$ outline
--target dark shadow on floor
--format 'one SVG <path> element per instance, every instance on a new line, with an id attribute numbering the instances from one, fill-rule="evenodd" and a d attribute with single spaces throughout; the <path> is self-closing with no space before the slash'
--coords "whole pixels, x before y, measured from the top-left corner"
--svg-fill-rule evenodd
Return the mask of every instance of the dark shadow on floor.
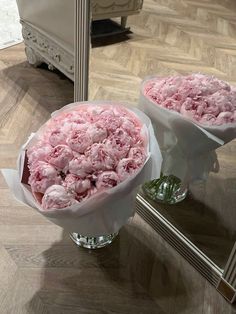
<path id="1" fill-rule="evenodd" d="M 130 34 L 133 34 L 131 33 L 130 28 L 126 28 L 122 27 L 119 23 L 110 19 L 104 19 L 106 20 L 101 20 L 93 21 L 91 27 L 91 38 L 92 48 L 96 47 L 105 46 L 118 43 L 124 41 L 126 41 L 130 39 Z"/>
<path id="2" fill-rule="evenodd" d="M 73 101 L 73 94 L 74 90 L 73 83 L 59 71 L 49 71 L 44 63 L 38 68 L 33 67 L 26 61 L 4 69 L 1 73 L 2 78 L 1 82 L 5 85 L 8 92 L 5 97 L 15 103 L 16 107 L 26 95 L 26 93 L 43 109 L 49 114 L 52 112 Z M 16 98 L 13 99 L 14 91 L 17 91 Z"/>
<path id="3" fill-rule="evenodd" d="M 74 243 L 67 242 L 68 234 L 64 231 L 62 240 L 56 243 L 49 249 L 43 252 L 43 256 L 45 263 L 41 266 L 43 271 L 41 288 L 33 297 L 27 306 L 29 313 L 39 314 L 38 309 L 39 299 L 46 313 L 113 313 L 128 314 L 132 313 L 155 314 L 169 313 L 169 305 L 174 302 L 176 297 L 182 296 L 188 304 L 186 288 L 189 284 L 187 278 L 179 278 L 179 270 L 175 260 L 167 257 L 169 253 L 159 251 L 161 247 L 157 241 L 144 242 L 147 235 L 142 235 L 142 231 L 131 225 L 122 228 L 118 237 L 113 244 L 105 248 L 93 251 L 76 247 Z"/>

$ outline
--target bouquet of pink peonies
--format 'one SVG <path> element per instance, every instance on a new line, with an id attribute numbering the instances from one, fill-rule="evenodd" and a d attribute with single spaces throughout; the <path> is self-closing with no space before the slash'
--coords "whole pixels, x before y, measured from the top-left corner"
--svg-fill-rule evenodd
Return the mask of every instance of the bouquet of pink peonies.
<path id="1" fill-rule="evenodd" d="M 178 177 L 187 184 L 196 179 L 205 179 L 209 171 L 218 171 L 215 149 L 224 144 L 230 141 L 236 137 L 236 88 L 214 77 L 201 74 L 193 74 L 185 76 L 157 77 L 158 76 L 150 77 L 144 80 L 141 87 L 141 92 L 139 102 L 139 106 L 152 120 L 157 138 L 163 155 L 163 172 L 168 175 L 172 174 Z"/>
<path id="2" fill-rule="evenodd" d="M 71 104 L 53 113 L 51 118 L 34 134 L 32 134 L 26 144 L 21 149 L 18 161 L 18 170 L 2 170 L 7 182 L 12 189 L 17 199 L 34 208 L 55 223 L 72 232 L 79 232 L 84 235 L 97 236 L 117 232 L 120 228 L 134 213 L 134 202 L 137 186 L 148 180 L 159 176 L 162 159 L 158 145 L 156 141 L 151 123 L 148 117 L 137 109 L 110 102 L 85 102 Z"/>

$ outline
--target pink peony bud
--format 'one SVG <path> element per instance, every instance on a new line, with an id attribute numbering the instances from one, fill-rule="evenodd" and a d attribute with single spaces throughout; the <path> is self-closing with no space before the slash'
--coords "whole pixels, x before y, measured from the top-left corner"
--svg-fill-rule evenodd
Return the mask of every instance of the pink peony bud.
<path id="1" fill-rule="evenodd" d="M 118 128 L 114 133 L 114 134 L 108 137 L 108 138 L 104 143 L 108 149 L 113 151 L 113 155 L 115 153 L 118 159 L 121 159 L 127 157 L 127 155 L 131 146 L 134 144 L 134 139 L 125 131 L 121 128 Z"/>
<path id="2" fill-rule="evenodd" d="M 89 150 L 85 152 L 85 156 L 89 158 L 92 164 L 93 169 L 98 170 L 96 171 L 103 170 L 110 170 L 114 169 L 117 163 L 117 161 L 114 155 L 113 149 L 108 147 L 104 144 L 102 144 L 94 143 Z"/>
<path id="3" fill-rule="evenodd" d="M 145 151 L 143 147 L 132 147 L 129 152 L 128 157 L 129 158 L 134 159 L 138 166 L 140 166 L 144 163 L 146 159 L 146 155 Z"/>
<path id="4" fill-rule="evenodd" d="M 52 149 L 50 153 L 46 158 L 47 161 L 52 165 L 61 170 L 68 167 L 69 163 L 69 161 L 73 159 L 73 154 L 71 148 L 66 145 L 58 145 Z"/>
<path id="5" fill-rule="evenodd" d="M 216 120 L 216 124 L 219 125 L 221 125 L 227 123 L 231 123 L 235 121 L 234 118 L 234 113 L 232 112 L 222 112 L 217 116 Z"/>
<path id="6" fill-rule="evenodd" d="M 75 110 L 74 110 L 70 112 L 63 112 L 57 116 L 53 118 L 53 122 L 59 126 L 61 127 L 63 125 L 67 123 L 70 124 L 83 124 L 87 122 L 86 116 L 81 112 L 79 112 Z"/>
<path id="7" fill-rule="evenodd" d="M 134 174 L 137 170 L 139 168 L 135 160 L 131 158 L 125 158 L 121 160 L 120 160 L 117 166 L 116 171 L 121 181 L 125 180 L 126 179 L 130 176 Z"/>
<path id="8" fill-rule="evenodd" d="M 60 184 L 62 180 L 61 179 L 56 170 L 53 166 L 45 162 L 37 162 L 39 163 L 35 166 L 33 165 L 30 169 L 31 175 L 30 173 L 29 179 L 29 183 L 33 192 L 37 192 L 44 193 L 49 186 L 56 184 Z"/>
<path id="9" fill-rule="evenodd" d="M 76 195 L 76 200 L 79 202 L 81 202 L 89 198 L 94 195 L 98 192 L 97 188 L 93 186 L 94 187 L 90 187 L 92 188 L 88 190 L 83 193 L 79 194 Z"/>
<path id="10" fill-rule="evenodd" d="M 54 147 L 58 145 L 65 145 L 66 143 L 66 141 L 68 134 L 61 129 L 59 128 L 54 130 L 53 130 L 50 135 L 49 138 L 49 143 Z"/>
<path id="11" fill-rule="evenodd" d="M 77 176 L 72 174 L 68 174 L 65 179 L 64 183 L 63 184 L 67 191 L 71 193 L 76 193 L 81 194 L 85 192 L 91 188 L 91 183 L 89 179 L 81 179 Z"/>
<path id="12" fill-rule="evenodd" d="M 80 155 L 73 159 L 69 162 L 69 172 L 81 178 L 85 178 L 88 174 L 92 173 L 93 169 L 92 164 L 89 158 L 85 157 L 84 155 Z"/>
<path id="13" fill-rule="evenodd" d="M 109 110 L 102 112 L 100 115 L 93 119 L 96 121 L 99 121 L 109 133 L 111 133 L 115 131 L 116 129 L 120 127 L 122 123 L 122 119 L 118 116 L 115 116 L 113 111 L 111 110 Z"/>
<path id="14" fill-rule="evenodd" d="M 97 122 L 98 123 L 96 123 L 92 125 L 88 128 L 87 133 L 91 138 L 93 142 L 93 143 L 97 143 L 101 142 L 105 139 L 106 139 L 108 134 L 106 129 L 102 124 Z"/>
<path id="15" fill-rule="evenodd" d="M 215 124 L 216 118 L 214 115 L 210 114 L 204 114 L 199 121 L 199 122 L 204 124 L 209 125 Z"/>
<path id="16" fill-rule="evenodd" d="M 101 173 L 97 176 L 96 186 L 98 190 L 102 190 L 104 189 L 111 188 L 117 185 L 119 182 L 120 181 L 118 176 L 116 172 L 112 171 L 105 171 Z"/>
<path id="17" fill-rule="evenodd" d="M 76 201 L 71 194 L 68 194 L 63 186 L 59 185 L 53 185 L 47 189 L 42 199 L 42 205 L 43 209 L 47 210 L 48 209 L 56 209 L 65 208 L 70 206 L 77 202 Z"/>
<path id="18" fill-rule="evenodd" d="M 70 148 L 75 151 L 79 153 L 84 153 L 87 148 L 91 145 L 93 144 L 93 142 L 91 136 L 87 133 L 86 129 L 88 128 L 79 128 L 74 130 L 73 130 L 69 136 L 68 135 L 67 143 Z"/>
<path id="19" fill-rule="evenodd" d="M 39 142 L 36 146 L 30 147 L 27 151 L 28 163 L 31 164 L 35 163 L 36 162 L 42 161 L 46 161 L 46 158 L 49 153 L 50 153 L 52 148 L 51 145 L 48 144 L 44 142 Z"/>

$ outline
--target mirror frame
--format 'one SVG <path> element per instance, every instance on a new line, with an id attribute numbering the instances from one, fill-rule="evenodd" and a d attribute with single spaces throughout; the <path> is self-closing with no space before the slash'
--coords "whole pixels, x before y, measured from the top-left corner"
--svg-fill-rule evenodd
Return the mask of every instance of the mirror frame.
<path id="1" fill-rule="evenodd" d="M 74 0 L 74 8 L 75 6 L 74 15 L 74 43 L 75 41 L 74 50 L 74 101 L 84 101 L 88 100 L 89 73 L 89 66 L 90 46 L 91 38 L 90 34 L 91 22 L 91 0 Z"/>
<path id="2" fill-rule="evenodd" d="M 136 211 L 155 231 L 180 254 L 197 270 L 232 304 L 236 298 L 236 241 L 233 247 L 226 264 L 224 270 L 221 269 L 198 248 L 182 233 L 161 214 L 145 199 L 141 193 L 138 193 L 136 200 Z M 88 100 L 89 72 L 89 66 L 90 44 L 91 39 L 90 35 L 91 15 L 91 0 L 75 0 L 75 58 L 74 87 L 74 101 L 84 101 Z"/>

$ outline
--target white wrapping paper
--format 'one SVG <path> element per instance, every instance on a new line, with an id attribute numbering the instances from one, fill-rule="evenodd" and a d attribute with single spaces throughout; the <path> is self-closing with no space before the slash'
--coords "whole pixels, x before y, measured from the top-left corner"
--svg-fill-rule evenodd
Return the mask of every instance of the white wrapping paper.
<path id="1" fill-rule="evenodd" d="M 219 147 L 230 141 L 236 137 L 236 124 L 234 123 L 227 124 L 220 126 L 215 126 L 203 127 L 187 119 L 179 113 L 159 106 L 144 96 L 144 87 L 148 81 L 155 77 L 148 77 L 141 83 L 141 88 L 139 102 L 139 108 L 151 118 L 154 129 L 154 131 L 159 143 L 163 158 L 162 172 L 166 175 L 172 174 L 178 177 L 186 184 L 197 179 L 206 179 L 209 171 L 219 172 L 217 157 L 215 150 Z"/>
<path id="2" fill-rule="evenodd" d="M 27 186 L 21 183 L 24 165 L 25 153 L 27 149 L 37 138 L 39 133 L 43 131 L 43 125 L 36 134 L 31 134 L 27 142 L 22 147 L 19 154 L 17 170 L 7 169 L 1 169 L 7 183 L 15 196 L 18 200 L 27 205 L 34 208 L 51 221 L 56 224 L 71 232 L 77 232 L 83 235 L 92 236 L 96 236 L 110 234 L 118 231 L 134 213 L 134 202 L 138 186 L 146 181 L 159 177 L 161 168 L 162 158 L 158 143 L 155 137 L 153 128 L 150 119 L 142 112 L 138 109 L 126 106 L 138 116 L 143 123 L 149 135 L 148 156 L 144 166 L 133 176 L 113 188 L 100 193 L 80 203 L 67 208 L 46 211 L 42 209 L 39 203 L 35 200 Z M 59 110 L 51 114 L 55 116 L 62 111 L 69 111 L 75 106 L 87 104 L 85 103 L 74 103 L 66 106 Z M 88 102 L 89 106 L 107 103 L 111 104 L 111 102 Z"/>

